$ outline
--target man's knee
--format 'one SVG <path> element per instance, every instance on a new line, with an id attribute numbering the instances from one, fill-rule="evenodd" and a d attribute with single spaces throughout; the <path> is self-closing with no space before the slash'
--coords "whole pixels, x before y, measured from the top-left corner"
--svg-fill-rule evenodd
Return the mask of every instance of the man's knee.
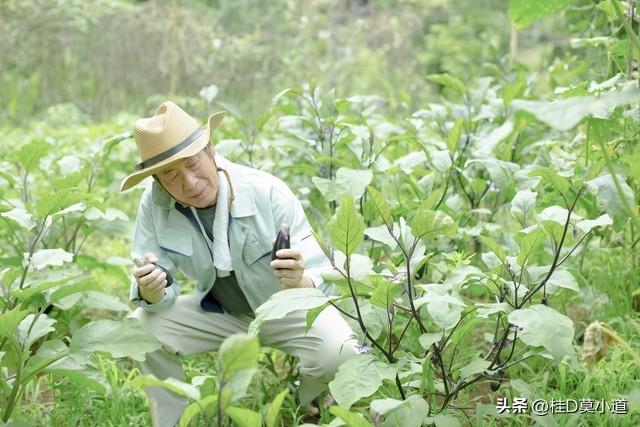
<path id="1" fill-rule="evenodd" d="M 357 345 L 357 341 L 351 338 L 341 342 L 325 342 L 318 350 L 316 358 L 309 365 L 306 370 L 305 374 L 318 379 L 329 381 L 334 377 L 340 365 L 358 354 Z"/>

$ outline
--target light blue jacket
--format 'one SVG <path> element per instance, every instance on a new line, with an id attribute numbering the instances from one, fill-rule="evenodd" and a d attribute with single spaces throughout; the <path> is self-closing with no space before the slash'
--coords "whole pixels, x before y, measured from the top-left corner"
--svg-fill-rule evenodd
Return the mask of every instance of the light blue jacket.
<path id="1" fill-rule="evenodd" d="M 272 242 L 282 222 L 290 224 L 291 248 L 298 248 L 302 255 L 306 273 L 316 286 L 328 295 L 331 291 L 331 286 L 322 280 L 321 271 L 332 271 L 332 266 L 315 239 L 300 202 L 284 182 L 271 174 L 227 161 L 227 168 L 235 196 L 230 212 L 229 229 L 229 243 L 233 269 L 239 285 L 254 311 L 274 293 L 283 289 L 270 266 Z M 207 244 L 198 225 L 188 208 L 183 208 L 155 182 L 143 192 L 138 211 L 132 245 L 132 254 L 139 256 L 151 251 L 158 257 L 158 263 L 169 270 L 174 277 L 178 270 L 195 280 L 197 284 L 195 292 L 201 298 L 210 290 L 216 278 L 216 273 Z M 175 302 L 179 293 L 179 284 L 175 281 L 167 290 L 165 297 L 156 304 L 149 304 L 140 297 L 137 283 L 133 279 L 130 291 L 130 299 L 137 306 L 151 312 L 163 311 Z"/>

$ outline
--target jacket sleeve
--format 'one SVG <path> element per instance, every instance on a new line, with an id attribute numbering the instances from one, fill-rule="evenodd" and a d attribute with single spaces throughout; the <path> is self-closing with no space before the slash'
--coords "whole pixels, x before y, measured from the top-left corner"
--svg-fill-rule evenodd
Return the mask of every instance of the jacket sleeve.
<path id="1" fill-rule="evenodd" d="M 168 269 L 171 274 L 174 278 L 173 284 L 166 288 L 166 293 L 162 300 L 154 304 L 149 303 L 140 296 L 139 289 L 137 282 L 133 276 L 130 291 L 130 300 L 134 305 L 143 309 L 149 312 L 158 312 L 166 309 L 172 305 L 176 300 L 179 293 L 179 284 L 175 281 L 176 268 L 174 264 L 157 242 L 153 217 L 151 187 L 146 190 L 141 199 L 137 214 L 131 252 L 131 257 L 143 257 L 146 252 L 153 252 L 158 259 L 158 264 Z"/>
<path id="2" fill-rule="evenodd" d="M 315 287 L 320 289 L 325 295 L 331 295 L 334 291 L 332 285 L 324 281 L 321 275 L 323 271 L 332 271 L 333 267 L 314 237 L 300 201 L 282 180 L 277 179 L 271 191 L 271 204 L 273 211 L 274 227 L 276 231 L 284 221 L 290 226 L 291 247 L 300 249 L 306 273 L 311 279 Z"/>

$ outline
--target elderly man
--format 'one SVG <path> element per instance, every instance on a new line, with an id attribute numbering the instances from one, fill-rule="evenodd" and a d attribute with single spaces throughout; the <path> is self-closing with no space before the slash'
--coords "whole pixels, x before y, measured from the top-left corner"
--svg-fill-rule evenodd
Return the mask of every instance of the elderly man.
<path id="1" fill-rule="evenodd" d="M 218 349 L 223 340 L 231 334 L 246 331 L 256 309 L 271 295 L 286 288 L 315 287 L 328 292 L 319 272 L 332 268 L 313 236 L 300 202 L 284 182 L 270 174 L 231 162 L 216 154 L 210 142 L 212 132 L 222 120 L 223 113 L 212 114 L 204 127 L 172 102 L 164 102 L 152 117 L 136 120 L 133 133 L 141 159 L 134 173 L 124 179 L 121 190 L 127 190 L 152 175 L 154 183 L 143 193 L 137 215 L 132 250 L 134 257 L 143 255 L 148 263 L 133 269 L 131 300 L 138 307 L 132 315 L 164 345 L 161 350 L 148 354 L 140 369 L 161 379 L 171 377 L 184 380 L 180 356 Z M 353 332 L 337 310 L 331 307 L 323 311 L 309 331 L 305 333 L 305 310 L 296 310 L 283 319 L 265 322 L 259 335 L 262 345 L 276 348 L 299 358 L 301 378 L 299 393 L 301 403 L 306 404 L 322 392 L 342 362 L 358 352 Z M 151 387 L 148 391 L 149 398 L 156 401 L 160 426 L 171 426 L 177 423 L 188 401 L 164 389 Z M 196 281 L 196 289 L 193 295 L 179 295 L 179 285 L 175 280 L 168 286 L 166 273 L 160 267 L 166 269 L 174 277 L 178 269 Z M 280 249 L 274 262 L 270 256 L 274 238 L 282 223 L 289 224 L 291 232 L 291 249 Z"/>

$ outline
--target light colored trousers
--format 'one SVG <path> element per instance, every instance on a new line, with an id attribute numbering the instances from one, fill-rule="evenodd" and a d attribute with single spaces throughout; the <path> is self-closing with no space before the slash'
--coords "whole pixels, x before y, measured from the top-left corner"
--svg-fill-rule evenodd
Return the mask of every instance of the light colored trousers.
<path id="1" fill-rule="evenodd" d="M 147 355 L 146 360 L 140 363 L 140 369 L 145 374 L 151 374 L 160 379 L 171 377 L 184 381 L 184 374 L 180 356 L 218 350 L 223 340 L 234 333 L 246 332 L 253 317 L 246 315 L 236 315 L 208 312 L 201 309 L 198 299 L 193 295 L 179 296 L 175 304 L 166 310 L 156 313 L 146 312 L 139 308 L 134 311 L 131 316 L 138 319 L 144 328 L 157 338 L 164 348 Z M 282 319 L 266 321 L 262 324 L 259 335 L 261 345 L 278 349 L 299 359 L 301 379 L 299 395 L 302 404 L 306 404 L 323 391 L 341 363 L 358 353 L 354 333 L 342 316 L 334 307 L 329 306 L 318 316 L 310 330 L 305 334 L 307 310 L 296 310 Z M 187 399 L 160 387 L 147 387 L 147 396 L 157 402 L 157 413 L 160 427 L 173 426 L 180 418 L 188 403 Z"/>

